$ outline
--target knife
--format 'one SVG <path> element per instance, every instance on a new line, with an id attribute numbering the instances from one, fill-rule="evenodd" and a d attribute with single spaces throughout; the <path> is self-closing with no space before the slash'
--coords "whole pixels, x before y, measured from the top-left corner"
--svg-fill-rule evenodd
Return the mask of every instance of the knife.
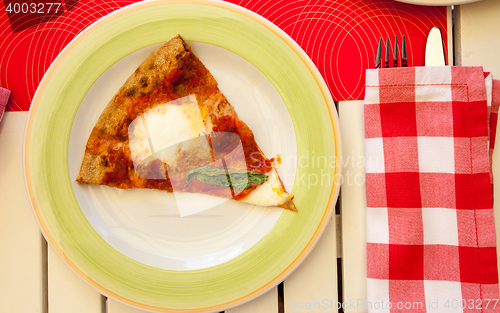
<path id="1" fill-rule="evenodd" d="M 427 40 L 426 44 L 425 59 L 425 66 L 444 66 L 446 65 L 442 35 L 440 27 L 433 27 L 430 31 Z"/>

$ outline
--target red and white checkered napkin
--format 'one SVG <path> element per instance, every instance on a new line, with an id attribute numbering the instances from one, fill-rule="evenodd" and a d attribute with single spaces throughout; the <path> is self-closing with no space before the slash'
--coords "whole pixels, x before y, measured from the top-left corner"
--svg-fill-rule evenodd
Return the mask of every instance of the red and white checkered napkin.
<path id="1" fill-rule="evenodd" d="M 491 153 L 500 96 L 500 85 L 478 67 L 419 67 L 368 70 L 366 77 L 365 116 L 365 137 L 367 209 L 367 273 L 368 298 L 366 304 L 368 312 L 500 312 L 499 294 L 491 169 Z"/>

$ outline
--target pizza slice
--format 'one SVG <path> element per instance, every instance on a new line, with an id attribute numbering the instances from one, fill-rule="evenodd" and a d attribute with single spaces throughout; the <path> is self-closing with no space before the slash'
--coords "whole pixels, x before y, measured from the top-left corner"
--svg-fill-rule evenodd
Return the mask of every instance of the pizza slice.
<path id="1" fill-rule="evenodd" d="M 178 35 L 149 55 L 113 97 L 101 114 L 89 137 L 77 181 L 84 184 L 105 185 L 122 189 L 135 188 L 146 188 L 162 190 L 169 192 L 198 193 L 241 201 L 262 206 L 276 206 L 296 211 L 291 195 L 287 193 L 273 163 L 274 159 L 267 159 L 257 145 L 252 131 L 237 115 L 233 107 L 220 91 L 214 78 L 179 35 Z"/>

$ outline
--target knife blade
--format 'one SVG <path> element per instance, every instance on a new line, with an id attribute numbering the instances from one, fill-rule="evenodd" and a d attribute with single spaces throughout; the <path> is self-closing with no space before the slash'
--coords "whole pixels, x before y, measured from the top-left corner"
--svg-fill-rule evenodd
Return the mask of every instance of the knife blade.
<path id="1" fill-rule="evenodd" d="M 446 65 L 442 35 L 440 27 L 433 27 L 430 31 L 427 40 L 426 44 L 425 57 L 425 66 L 444 66 Z"/>

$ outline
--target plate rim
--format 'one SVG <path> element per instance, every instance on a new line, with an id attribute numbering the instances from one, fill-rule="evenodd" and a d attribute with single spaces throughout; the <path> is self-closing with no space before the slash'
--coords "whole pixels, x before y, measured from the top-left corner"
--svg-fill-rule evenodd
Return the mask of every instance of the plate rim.
<path id="1" fill-rule="evenodd" d="M 34 96 L 27 120 L 23 148 L 23 166 L 25 181 L 31 205 L 41 232 L 57 253 L 76 274 L 100 292 L 133 307 L 154 311 L 177 312 L 198 312 L 213 311 L 230 308 L 247 302 L 264 293 L 278 284 L 289 275 L 302 263 L 313 248 L 324 231 L 334 211 L 333 208 L 339 194 L 342 168 L 340 164 L 340 157 L 342 153 L 342 149 L 338 116 L 326 84 L 314 64 L 298 44 L 283 31 L 266 19 L 251 11 L 231 3 L 214 0 L 190 0 L 186 1 L 168 0 L 154 0 L 134 3 L 113 12 L 101 18 L 89 26 L 66 45 L 49 67 L 40 83 Z M 284 41 L 289 47 L 304 63 L 314 78 L 323 96 L 329 112 L 335 141 L 335 175 L 327 206 L 319 224 L 315 226 L 316 230 L 305 247 L 291 264 L 286 267 L 279 275 L 261 287 L 237 299 L 210 307 L 190 309 L 178 309 L 160 308 L 135 302 L 125 298 L 105 288 L 94 281 L 82 271 L 67 257 L 62 248 L 58 246 L 48 228 L 43 222 L 43 218 L 37 206 L 33 183 L 28 174 L 30 166 L 29 157 L 30 146 L 29 139 L 39 102 L 38 94 L 43 90 L 54 70 L 72 48 L 107 22 L 137 9 L 167 3 L 183 3 L 206 4 L 226 9 L 234 13 L 243 15 L 265 27 Z"/>

